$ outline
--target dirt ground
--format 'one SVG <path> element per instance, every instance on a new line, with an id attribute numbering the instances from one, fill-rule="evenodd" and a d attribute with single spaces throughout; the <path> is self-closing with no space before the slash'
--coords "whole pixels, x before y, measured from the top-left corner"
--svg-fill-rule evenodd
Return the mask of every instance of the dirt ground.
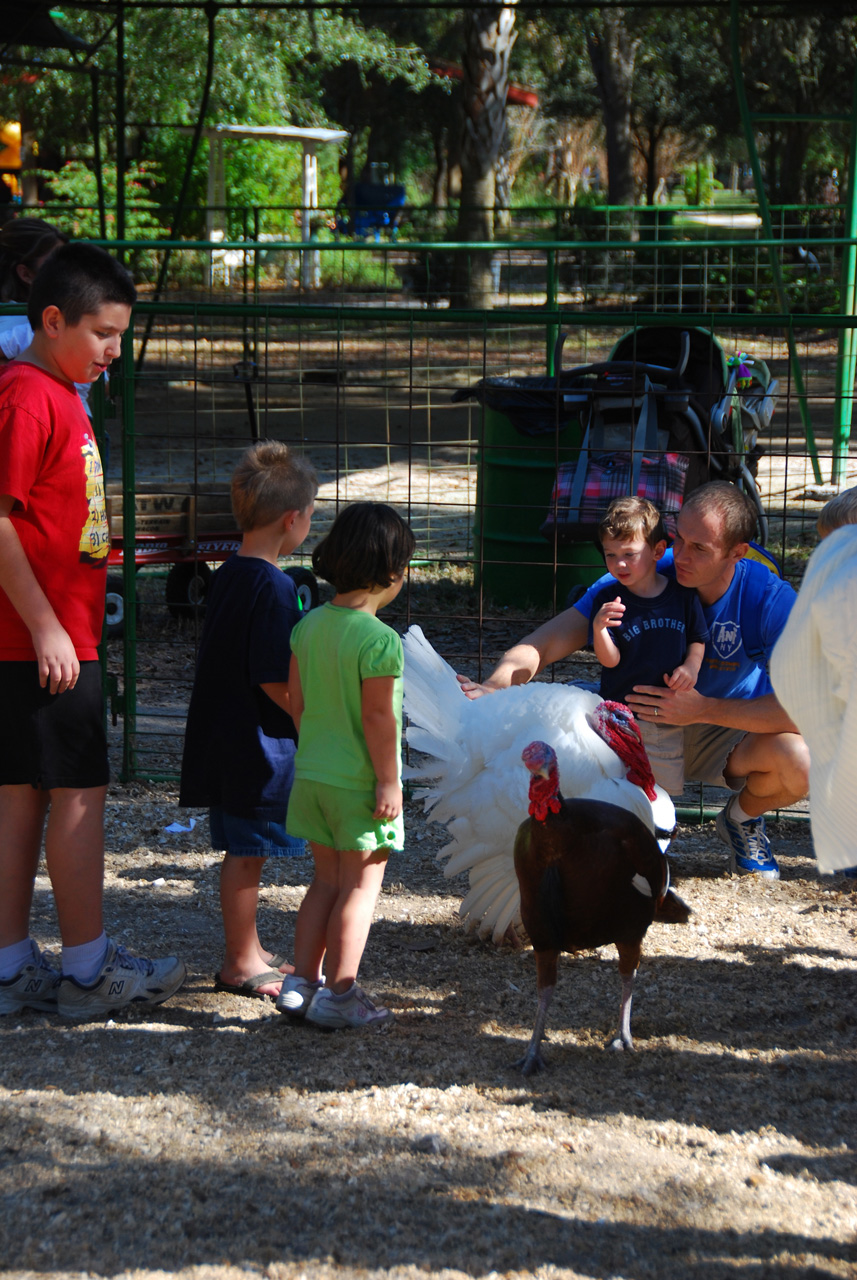
<path id="1" fill-rule="evenodd" d="M 549 1021 L 548 1072 L 526 1081 L 512 1065 L 526 1047 L 536 1006 L 533 952 L 496 949 L 465 932 L 456 916 L 459 897 L 435 859 L 445 835 L 410 801 L 406 853 L 392 859 L 365 957 L 362 981 L 397 1013 L 391 1029 L 328 1034 L 286 1022 L 269 1003 L 214 993 L 211 977 L 219 962 L 218 858 L 209 849 L 204 815 L 190 834 L 169 835 L 165 826 L 186 816 L 169 787 L 112 786 L 108 822 L 107 918 L 114 938 L 148 953 L 180 952 L 190 968 L 185 989 L 157 1011 L 130 1011 L 104 1024 L 71 1025 L 31 1012 L 0 1025 L 0 1259 L 9 1280 L 78 1277 L 310 1280 L 335 1277 L 656 1277 L 660 1280 L 857 1276 L 857 1140 L 855 1134 L 857 943 L 856 882 L 816 876 L 805 822 L 781 822 L 773 829 L 784 878 L 768 885 L 730 878 L 711 824 L 682 828 L 673 848 L 680 891 L 694 910 L 690 926 L 650 928 L 635 1001 L 635 1055 L 605 1050 L 618 1013 L 619 984 L 613 948 L 564 960 Z M 259 919 L 266 945 L 288 952 L 310 860 L 267 869 Z M 57 943 L 48 879 L 38 876 L 36 935 L 41 944 Z"/>

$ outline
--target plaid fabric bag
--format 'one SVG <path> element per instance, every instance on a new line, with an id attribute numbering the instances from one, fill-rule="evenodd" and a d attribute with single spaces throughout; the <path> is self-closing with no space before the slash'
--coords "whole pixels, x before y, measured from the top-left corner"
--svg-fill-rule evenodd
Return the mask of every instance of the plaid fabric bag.
<path id="1" fill-rule="evenodd" d="M 590 454 L 582 452 L 579 460 L 559 465 L 547 517 L 539 531 L 552 542 L 555 534 L 559 545 L 596 536 L 598 523 L 602 520 L 611 501 L 633 493 L 633 468 L 631 452 L 615 452 L 604 454 Z M 636 495 L 649 500 L 661 511 L 668 534 L 674 537 L 676 517 L 682 505 L 689 462 L 688 458 L 674 451 L 652 456 L 643 454 L 640 463 Z M 582 481 L 578 471 L 582 466 L 584 470 Z"/>
<path id="2" fill-rule="evenodd" d="M 662 513 L 669 536 L 674 536 L 676 516 L 682 505 L 689 464 L 688 456 L 659 448 L 657 432 L 657 409 L 653 387 L 647 376 L 640 392 L 613 398 L 611 412 L 619 418 L 613 422 L 612 439 L 616 439 L 616 428 L 629 445 L 627 449 L 605 449 L 607 424 L 601 406 L 593 406 L 578 458 L 559 465 L 547 517 L 540 530 L 544 537 L 561 545 L 580 540 L 597 539 L 597 527 L 611 501 L 618 497 L 635 495 L 649 499 Z"/>

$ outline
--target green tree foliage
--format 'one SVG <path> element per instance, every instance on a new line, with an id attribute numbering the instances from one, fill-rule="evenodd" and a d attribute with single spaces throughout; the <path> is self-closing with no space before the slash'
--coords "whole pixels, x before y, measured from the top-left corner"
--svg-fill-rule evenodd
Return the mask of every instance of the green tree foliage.
<path id="1" fill-rule="evenodd" d="M 399 44 L 383 31 L 337 13 L 222 10 L 215 17 L 216 63 L 205 124 L 339 126 L 325 109 L 325 82 L 345 66 L 352 67 L 363 84 L 398 81 L 410 88 L 422 88 L 429 80 L 425 59 L 414 43 Z M 162 174 L 165 199 L 175 198 L 191 139 L 184 129 L 195 123 L 203 91 L 207 46 L 206 16 L 199 9 L 178 11 L 129 10 L 125 20 L 126 74 L 126 112 L 131 150 L 141 159 L 156 161 Z M 51 71 L 39 75 L 36 81 L 0 85 L 0 115 L 25 120 L 41 141 L 41 164 L 47 168 L 72 159 L 92 162 L 92 128 L 80 127 L 91 120 L 90 76 Z M 300 155 L 284 159 L 285 149 L 275 145 L 231 148 L 226 157 L 227 194 L 232 203 L 300 203 Z M 68 11 L 63 20 L 67 30 L 100 47 L 92 62 L 99 70 L 103 153 L 115 159 L 116 82 L 114 77 L 116 44 L 108 16 L 92 10 Z M 206 153 L 202 146 L 194 168 L 191 197 L 196 205 L 205 204 Z M 333 165 L 324 172 L 329 186 L 321 195 L 334 203 L 339 190 Z"/>

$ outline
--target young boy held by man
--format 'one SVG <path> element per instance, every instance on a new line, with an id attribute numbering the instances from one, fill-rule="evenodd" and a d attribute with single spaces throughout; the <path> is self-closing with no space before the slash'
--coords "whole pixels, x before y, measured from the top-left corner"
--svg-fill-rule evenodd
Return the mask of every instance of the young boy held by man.
<path id="1" fill-rule="evenodd" d="M 267 857 L 300 856 L 305 842 L 286 835 L 286 811 L 293 780 L 297 733 L 289 713 L 288 685 L 291 630 L 302 617 L 294 581 L 278 567 L 278 559 L 294 551 L 308 535 L 318 483 L 313 466 L 280 442 L 264 441 L 249 448 L 239 462 L 232 479 L 232 507 L 242 535 L 242 547 L 217 570 L 210 589 L 187 722 L 179 804 L 209 807 L 212 847 L 225 850 L 219 883 L 225 943 L 224 960 L 215 978 L 215 990 L 256 998 L 277 997 L 285 974 L 292 971 L 283 956 L 262 947 L 256 926 L 261 871 Z"/>
<path id="2" fill-rule="evenodd" d="M 607 569 L 619 586 L 604 588 L 593 603 L 592 644 L 602 667 L 599 693 L 603 699 L 623 702 L 635 685 L 644 684 L 691 690 L 696 684 L 709 634 L 698 594 L 657 572 L 657 562 L 665 553 L 667 540 L 662 517 L 651 501 L 629 496 L 613 501 L 598 529 Z M 638 722 L 656 782 L 672 795 L 680 795 L 684 787 L 682 728 Z"/>
<path id="3" fill-rule="evenodd" d="M 27 315 L 35 334 L 29 348 L 0 372 L 0 695 L 6 731 L 0 737 L 0 1015 L 29 1007 L 79 1020 L 108 1015 L 133 1003 L 159 1004 L 180 988 L 187 970 L 175 957 L 155 961 L 132 956 L 104 934 L 102 911 L 104 867 L 104 809 L 109 774 L 98 647 L 102 632 L 109 541 L 101 464 L 97 446 L 74 384 L 95 382 L 118 355 L 136 294 L 128 272 L 104 250 L 81 243 L 63 246 L 50 256 L 32 282 Z M 62 941 L 61 971 L 42 953 L 28 931 L 43 833 L 47 869 L 52 885 Z"/>

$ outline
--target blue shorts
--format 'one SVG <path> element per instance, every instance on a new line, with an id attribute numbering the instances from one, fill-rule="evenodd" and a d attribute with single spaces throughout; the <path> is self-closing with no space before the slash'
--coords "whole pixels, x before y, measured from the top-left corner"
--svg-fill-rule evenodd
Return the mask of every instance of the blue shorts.
<path id="1" fill-rule="evenodd" d="M 239 817 L 218 806 L 213 806 L 209 812 L 212 848 L 225 850 L 229 855 L 239 857 L 295 857 L 304 855 L 306 851 L 305 840 L 287 835 L 284 823 L 272 819 Z"/>

